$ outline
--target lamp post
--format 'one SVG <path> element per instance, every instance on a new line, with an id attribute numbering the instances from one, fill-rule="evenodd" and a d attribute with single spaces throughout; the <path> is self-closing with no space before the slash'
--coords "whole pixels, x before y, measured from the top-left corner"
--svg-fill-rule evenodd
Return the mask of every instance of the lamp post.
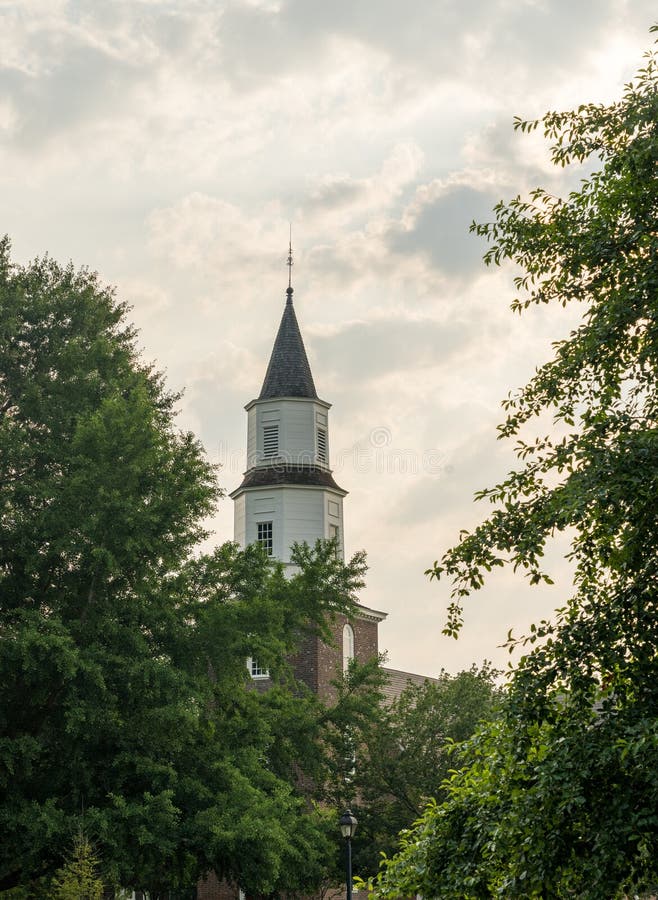
<path id="1" fill-rule="evenodd" d="M 339 821 L 341 832 L 346 841 L 346 900 L 352 900 L 352 868 L 351 845 L 351 840 L 354 835 L 358 823 L 356 818 L 349 809 L 344 812 Z"/>

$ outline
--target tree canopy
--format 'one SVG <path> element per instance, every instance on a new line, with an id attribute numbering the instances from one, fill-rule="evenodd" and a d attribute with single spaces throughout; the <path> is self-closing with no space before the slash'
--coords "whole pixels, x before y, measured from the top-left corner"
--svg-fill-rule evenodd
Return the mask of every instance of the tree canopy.
<path id="1" fill-rule="evenodd" d="M 551 580 L 542 563 L 546 543 L 557 531 L 569 534 L 575 571 L 574 591 L 551 621 L 538 622 L 520 642 L 526 651 L 512 676 L 501 716 L 467 744 L 456 759 L 447 801 L 429 806 L 417 826 L 405 835 L 399 855 L 386 862 L 375 888 L 376 896 L 481 897 L 618 897 L 655 891 L 658 880 L 658 559 L 658 72 L 653 51 L 619 101 L 610 105 L 586 104 L 573 111 L 548 113 L 539 121 L 515 123 L 524 133 L 542 127 L 556 165 L 594 168 L 567 197 L 557 197 L 540 188 L 495 207 L 495 220 L 472 228 L 490 242 L 485 262 L 520 266 L 513 309 L 521 313 L 540 303 L 581 304 L 580 325 L 554 346 L 554 354 L 525 387 L 507 397 L 500 438 L 515 440 L 520 464 L 504 481 L 478 495 L 494 505 L 489 517 L 432 566 L 431 576 L 452 578 L 454 587 L 446 631 L 458 634 L 463 603 L 494 567 L 509 565 L 527 574 L 531 584 Z M 527 431 L 546 412 L 554 417 L 551 433 L 528 439 Z"/>
<path id="2" fill-rule="evenodd" d="M 492 718 L 499 693 L 496 683 L 497 672 L 487 663 L 453 675 L 442 671 L 438 679 L 420 684 L 409 683 L 402 693 L 390 703 L 382 703 L 377 714 L 364 724 L 365 744 L 358 750 L 351 785 L 353 798 L 349 801 L 359 823 L 353 843 L 354 870 L 362 879 L 375 874 L 383 853 L 390 854 L 396 848 L 399 831 L 410 826 L 421 814 L 429 798 L 441 796 L 443 783 L 453 765 L 451 746 L 471 737 L 479 724 Z"/>
<path id="3" fill-rule="evenodd" d="M 140 358 L 124 305 L 89 271 L 60 266 L 47 256 L 22 267 L 11 263 L 8 239 L 0 243 L 0 830 L 0 891 L 23 885 L 33 897 L 60 866 L 75 835 L 84 831 L 98 853 L 104 882 L 149 891 L 150 896 L 191 885 L 210 869 L 256 893 L 313 888 L 326 874 L 327 818 L 311 807 L 300 790 L 300 773 L 322 774 L 330 763 L 321 737 L 331 722 L 348 716 L 349 703 L 367 703 L 368 687 L 329 710 L 292 681 L 285 662 L 304 626 L 326 635 L 330 616 L 350 611 L 365 568 L 362 556 L 343 566 L 330 545 L 296 549 L 297 574 L 290 579 L 255 546 L 240 550 L 231 543 L 199 556 L 196 547 L 205 533 L 203 522 L 219 496 L 214 473 L 194 436 L 175 427 L 176 396 L 165 389 L 162 376 Z M 271 670 L 273 688 L 266 695 L 252 689 L 245 662 L 251 654 Z"/>

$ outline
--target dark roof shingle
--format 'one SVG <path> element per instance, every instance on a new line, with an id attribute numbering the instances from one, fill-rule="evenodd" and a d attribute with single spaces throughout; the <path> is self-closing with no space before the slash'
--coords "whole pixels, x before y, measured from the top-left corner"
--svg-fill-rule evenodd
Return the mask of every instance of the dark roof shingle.
<path id="1" fill-rule="evenodd" d="M 245 475 L 242 482 L 236 491 L 254 487 L 265 487 L 283 485 L 295 485 L 323 487 L 343 491 L 336 483 L 330 471 L 319 467 L 282 462 L 268 466 L 251 468 Z"/>
<path id="2" fill-rule="evenodd" d="M 287 290 L 287 300 L 261 391 L 258 399 L 262 400 L 284 397 L 299 397 L 316 399 L 317 395 L 302 338 L 292 302 L 292 287 Z"/>

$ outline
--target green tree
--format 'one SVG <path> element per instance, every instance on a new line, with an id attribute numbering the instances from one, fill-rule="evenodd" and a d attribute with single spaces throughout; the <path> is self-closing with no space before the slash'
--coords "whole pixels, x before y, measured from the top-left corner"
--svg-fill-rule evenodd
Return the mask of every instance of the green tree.
<path id="1" fill-rule="evenodd" d="M 214 473 L 193 436 L 174 427 L 176 396 L 166 391 L 161 376 L 141 360 L 122 304 L 89 271 L 63 268 L 47 257 L 22 267 L 11 264 L 8 239 L 0 243 L 0 849 L 0 891 L 23 885 L 28 890 L 56 870 L 81 822 L 101 854 L 107 882 L 148 891 L 151 897 L 194 884 L 200 874 L 213 869 L 252 892 L 271 893 L 292 873 L 292 888 L 310 888 L 325 875 L 326 821 L 305 802 L 297 772 L 323 765 L 321 734 L 327 712 L 293 683 L 285 661 L 305 627 L 328 635 L 328 619 L 338 611 L 350 611 L 365 568 L 361 556 L 345 567 L 328 546 L 296 548 L 299 573 L 289 579 L 254 546 L 243 551 L 229 544 L 201 557 L 193 555 L 218 493 Z M 254 653 L 271 671 L 276 687 L 268 696 L 252 690 L 244 659 Z M 285 720 L 307 739 L 297 746 L 279 741 Z"/>
<path id="2" fill-rule="evenodd" d="M 405 836 L 400 854 L 385 864 L 376 891 L 381 898 L 418 893 L 435 897 L 620 897 L 655 891 L 658 880 L 658 500 L 658 76 L 653 52 L 619 101 L 611 105 L 583 105 L 573 112 L 549 113 L 539 122 L 516 122 L 523 132 L 542 126 L 557 166 L 587 164 L 597 169 L 564 199 L 539 189 L 495 208 L 495 221 L 472 227 L 490 242 L 486 262 L 520 266 L 514 309 L 520 312 L 539 303 L 581 303 L 582 321 L 522 390 L 508 397 L 500 437 L 516 439 L 520 466 L 500 484 L 479 494 L 495 506 L 489 518 L 435 564 L 430 574 L 453 579 L 454 593 L 446 631 L 459 632 L 463 598 L 480 587 L 491 568 L 506 565 L 526 572 L 531 583 L 551 580 L 542 561 L 546 540 L 561 530 L 569 535 L 575 571 L 574 593 L 551 621 L 539 622 L 521 642 L 527 650 L 513 675 L 501 717 L 470 742 L 449 785 L 449 799 L 429 808 L 416 828 Z M 544 437 L 527 437 L 527 429 L 546 412 L 553 415 L 554 430 Z"/>
<path id="3" fill-rule="evenodd" d="M 88 839 L 81 833 L 75 838 L 73 851 L 65 864 L 56 874 L 52 882 L 50 894 L 53 900 L 102 900 L 103 894 L 103 883 L 99 875 L 99 861 Z"/>
<path id="4" fill-rule="evenodd" d="M 486 663 L 480 668 L 475 666 L 454 676 L 443 671 L 436 683 L 409 684 L 399 697 L 388 704 L 382 704 L 377 715 L 363 728 L 367 738 L 357 753 L 352 786 L 353 798 L 350 802 L 359 822 L 354 842 L 354 869 L 363 878 L 376 873 L 382 853 L 390 854 L 396 846 L 399 832 L 408 827 L 420 816 L 428 800 L 442 796 L 442 784 L 451 770 L 454 745 L 471 737 L 479 723 L 492 717 L 499 692 L 495 682 L 497 673 Z"/>

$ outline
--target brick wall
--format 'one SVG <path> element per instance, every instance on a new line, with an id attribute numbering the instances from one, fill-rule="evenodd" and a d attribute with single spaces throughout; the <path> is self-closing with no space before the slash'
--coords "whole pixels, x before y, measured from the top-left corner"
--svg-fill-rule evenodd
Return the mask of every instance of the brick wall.
<path id="1" fill-rule="evenodd" d="M 331 626 L 331 643 L 325 643 L 313 635 L 306 636 L 301 645 L 299 651 L 291 660 L 297 677 L 321 698 L 329 702 L 335 698 L 335 689 L 331 683 L 342 671 L 343 649 L 343 627 L 349 620 L 344 616 L 339 616 Z M 357 618 L 351 622 L 354 632 L 355 658 L 362 664 L 376 656 L 378 652 L 378 623 L 367 619 Z"/>
<path id="2" fill-rule="evenodd" d="M 212 871 L 207 877 L 199 881 L 197 888 L 197 900 L 238 900 L 239 894 L 238 888 L 225 881 L 220 882 L 215 874 Z"/>
<path id="3" fill-rule="evenodd" d="M 239 894 L 238 888 L 224 881 L 220 882 L 212 872 L 207 878 L 200 881 L 197 888 L 197 900 L 238 900 Z M 310 895 L 302 900 L 345 900 L 346 896 L 345 887 L 326 890 L 321 894 Z M 353 891 L 353 900 L 367 900 L 368 896 L 367 892 Z M 246 900 L 258 900 L 258 898 L 246 897 Z"/>

